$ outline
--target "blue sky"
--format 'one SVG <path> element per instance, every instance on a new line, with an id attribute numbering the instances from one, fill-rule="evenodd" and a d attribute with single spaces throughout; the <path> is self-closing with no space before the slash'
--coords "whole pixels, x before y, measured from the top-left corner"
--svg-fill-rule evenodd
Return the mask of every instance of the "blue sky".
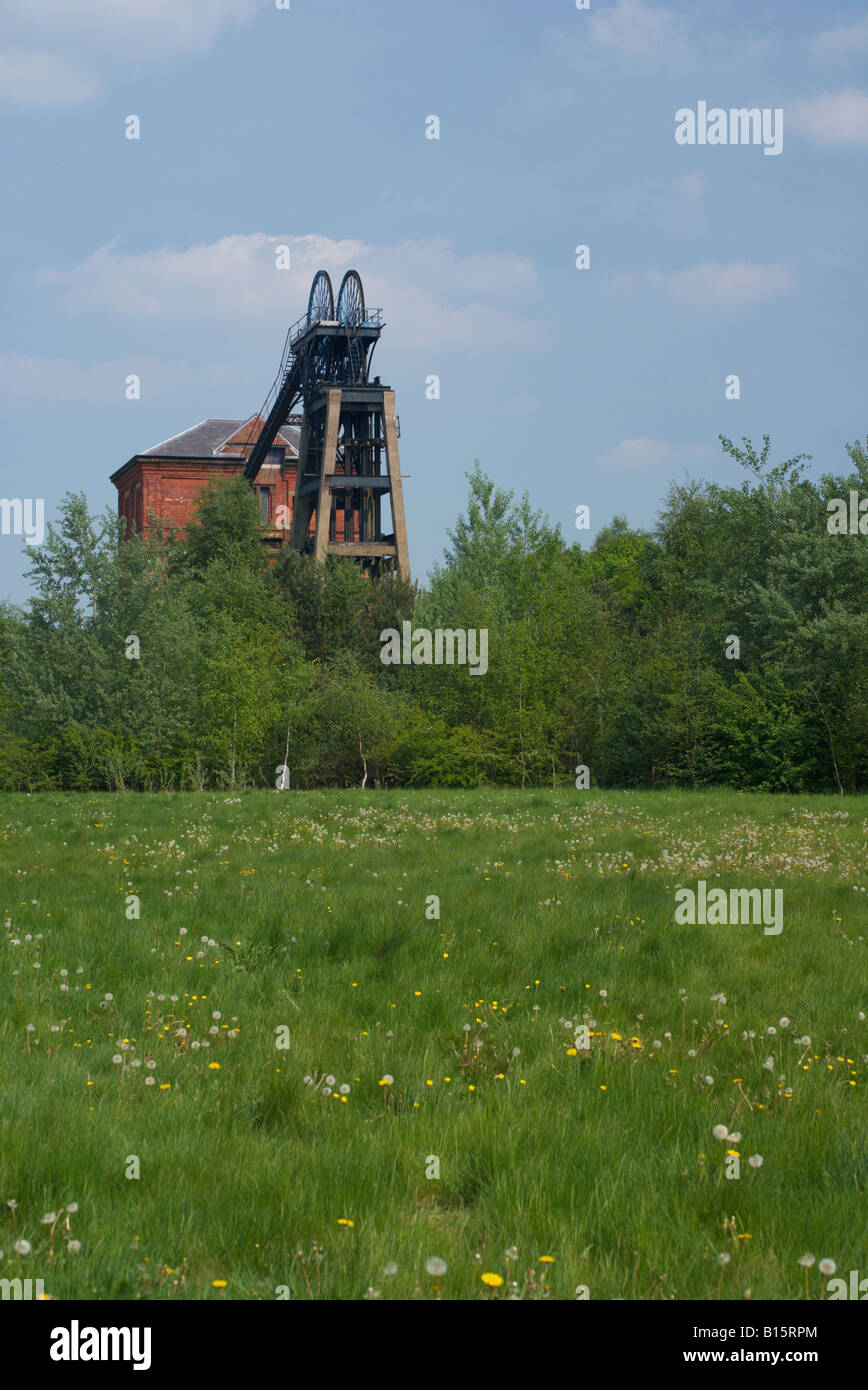
<path id="1" fill-rule="evenodd" d="M 440 557 L 476 457 L 499 484 L 530 495 L 572 539 L 587 540 L 616 513 L 650 526 L 673 477 L 739 478 L 716 437 L 771 434 L 775 457 L 811 452 L 814 474 L 845 464 L 844 442 L 867 436 L 865 312 L 868 6 L 772 1 L 591 0 L 587 11 L 570 0 L 296 0 L 284 11 L 271 0 L 0 0 L 4 46 L 0 59 L 4 330 L 0 351 L 3 497 L 43 497 L 51 518 L 64 491 L 84 489 L 94 510 L 117 501 L 108 476 L 129 457 L 209 416 L 246 417 L 258 409 L 275 373 L 287 325 L 303 312 L 313 271 L 360 269 L 369 303 L 382 306 L 387 325 L 373 360 L 397 393 L 411 561 L 417 579 Z M 675 112 L 698 105 L 782 109 L 783 151 L 768 157 L 760 145 L 677 145 Z M 20 538 L 0 535 L 0 594 L 22 600 L 26 559 Z M 574 531 L 577 505 L 591 507 L 591 532 Z M 291 270 L 274 269 L 275 245 L 290 245 Z M 124 399 L 128 374 L 141 376 L 141 400 Z M 725 400 L 725 377 L 739 375 L 741 399 Z M 575 269 L 576 245 L 590 246 L 590 269 Z M 440 400 L 425 399 L 428 375 L 440 376 Z M 127 116 L 139 116 L 141 139 L 125 138 Z M 439 116 L 440 140 L 425 139 L 428 116 Z"/>

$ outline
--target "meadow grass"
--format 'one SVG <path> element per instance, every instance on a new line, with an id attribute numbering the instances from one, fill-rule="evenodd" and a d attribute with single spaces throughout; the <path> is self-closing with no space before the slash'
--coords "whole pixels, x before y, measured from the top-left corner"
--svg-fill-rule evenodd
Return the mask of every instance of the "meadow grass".
<path id="1" fill-rule="evenodd" d="M 798 1262 L 807 1252 L 868 1276 L 865 1191 L 868 1172 L 866 995 L 868 800 L 728 793 L 567 792 L 312 792 L 164 795 L 7 795 L 0 842 L 5 955 L 0 973 L 0 1277 L 42 1278 L 52 1298 L 571 1298 L 585 1285 L 592 1299 L 819 1299 L 827 1280 Z M 759 925 L 675 925 L 675 887 L 783 887 L 783 932 L 772 937 Z M 740 1156 L 740 1177 L 724 1177 L 728 1149 Z M 582 1023 L 591 1034 L 588 1050 L 574 1045 Z M 426 1272 L 430 1256 L 446 1262 L 445 1274 Z M 741 1139 L 714 1138 L 717 1124 Z"/>

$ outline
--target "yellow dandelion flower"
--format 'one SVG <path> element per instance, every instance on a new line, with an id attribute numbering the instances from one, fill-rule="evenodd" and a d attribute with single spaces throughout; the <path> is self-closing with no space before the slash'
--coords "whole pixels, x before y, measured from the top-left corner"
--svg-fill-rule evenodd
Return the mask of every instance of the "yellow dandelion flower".
<path id="1" fill-rule="evenodd" d="M 504 1282 L 502 1276 L 492 1272 L 486 1272 L 481 1275 L 481 1281 L 489 1287 L 500 1287 Z"/>
<path id="2" fill-rule="evenodd" d="M 222 1279 L 219 1279 L 212 1281 L 212 1287 L 217 1288 L 223 1288 L 227 1287 L 227 1281 Z"/>
<path id="3" fill-rule="evenodd" d="M 340 1218 L 337 1220 L 337 1224 L 350 1228 L 354 1227 L 354 1223 L 352 1220 L 345 1218 Z"/>
<path id="4" fill-rule="evenodd" d="M 221 1064 L 217 1062 L 212 1062 L 208 1064 L 210 1070 L 220 1069 Z"/>
<path id="5" fill-rule="evenodd" d="M 545 1255 L 539 1258 L 539 1262 L 544 1263 L 555 1263 L 554 1257 L 549 1255 Z"/>

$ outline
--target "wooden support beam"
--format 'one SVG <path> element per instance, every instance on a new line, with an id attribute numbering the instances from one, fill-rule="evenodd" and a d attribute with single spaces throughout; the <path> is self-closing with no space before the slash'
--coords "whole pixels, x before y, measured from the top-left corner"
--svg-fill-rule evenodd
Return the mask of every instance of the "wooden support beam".
<path id="1" fill-rule="evenodd" d="M 328 553 L 358 557 L 375 557 L 394 556 L 397 552 L 395 543 L 360 541 L 362 542 L 329 542 L 327 549 Z"/>
<path id="2" fill-rule="evenodd" d="M 327 395 L 326 420 L 317 500 L 316 529 L 314 556 L 319 563 L 324 560 L 328 546 L 332 499 L 331 495 L 326 486 L 326 475 L 335 472 L 340 414 L 341 388 L 328 388 Z"/>
<path id="3" fill-rule="evenodd" d="M 400 577 L 411 580 L 399 456 L 395 404 L 395 392 L 390 389 L 383 389 L 383 419 L 386 444 L 387 466 L 391 487 L 390 493 L 395 539 L 395 550 L 397 558 L 397 572 Z"/>
<path id="4" fill-rule="evenodd" d="M 302 498 L 307 491 L 304 481 L 309 450 L 311 428 L 309 415 L 305 414 L 303 418 L 297 462 L 297 467 L 290 542 L 291 546 L 296 549 L 301 549 L 307 533 L 312 503 L 306 501 L 302 504 Z"/>

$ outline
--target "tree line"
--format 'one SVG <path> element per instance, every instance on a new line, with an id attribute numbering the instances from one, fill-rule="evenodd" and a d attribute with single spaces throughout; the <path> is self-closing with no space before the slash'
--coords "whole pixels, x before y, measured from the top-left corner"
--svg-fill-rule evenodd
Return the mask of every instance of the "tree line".
<path id="1" fill-rule="evenodd" d="M 694 481 L 671 485 L 653 529 L 633 529 L 618 516 L 585 549 L 474 466 L 467 504 L 424 587 L 389 576 L 368 579 L 350 559 L 316 563 L 287 548 L 269 565 L 253 490 L 240 478 L 214 481 L 205 489 L 185 539 L 160 524 L 128 540 L 116 515 L 91 516 L 83 494 L 67 494 L 43 545 L 29 551 L 32 597 L 22 606 L 0 607 L 0 786 L 8 789 L 193 789 L 274 785 L 277 767 L 287 763 L 290 786 L 568 786 L 581 766 L 600 787 L 726 786 L 777 791 L 852 791 L 868 786 L 868 534 L 827 528 L 830 498 L 868 497 L 868 443 L 848 445 L 849 468 L 809 481 L 803 455 L 772 466 L 767 435 L 759 449 L 721 437 L 723 450 L 746 469 L 741 486 Z M 488 670 L 474 675 L 469 665 L 383 664 L 381 634 L 406 622 L 416 628 L 488 631 Z"/>

